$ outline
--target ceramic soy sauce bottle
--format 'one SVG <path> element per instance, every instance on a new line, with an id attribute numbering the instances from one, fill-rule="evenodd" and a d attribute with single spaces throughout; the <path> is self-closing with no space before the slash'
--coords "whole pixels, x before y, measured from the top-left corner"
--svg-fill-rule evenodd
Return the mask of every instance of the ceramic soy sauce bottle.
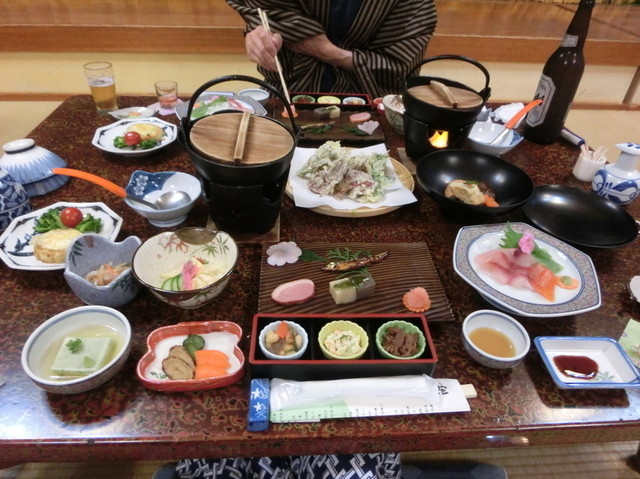
<path id="1" fill-rule="evenodd" d="M 640 144 L 628 142 L 615 145 L 621 152 L 618 159 L 615 164 L 608 164 L 597 171 L 592 181 L 592 187 L 594 192 L 601 196 L 611 200 L 616 203 L 622 205 L 629 204 L 640 195 L 640 172 L 637 168 L 638 159 L 640 159 Z"/>

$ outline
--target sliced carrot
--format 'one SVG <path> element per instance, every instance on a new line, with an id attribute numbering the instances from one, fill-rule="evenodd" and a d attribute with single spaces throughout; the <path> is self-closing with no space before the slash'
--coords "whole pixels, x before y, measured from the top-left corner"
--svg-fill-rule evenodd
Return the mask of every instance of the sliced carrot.
<path id="1" fill-rule="evenodd" d="M 405 307 L 409 310 L 413 312 L 422 312 L 426 311 L 430 308 L 432 303 L 429 296 L 428 292 L 424 288 L 420 287 L 416 287 L 404 294 L 403 299 L 403 303 Z"/>
<path id="2" fill-rule="evenodd" d="M 212 365 L 224 368 L 229 368 L 231 364 L 227 355 L 219 350 L 196 350 L 195 353 L 196 370 L 200 366 L 210 366 Z"/>
<path id="3" fill-rule="evenodd" d="M 288 324 L 284 321 L 281 321 L 277 326 L 275 331 L 278 336 L 284 340 L 289 332 L 289 328 Z"/>
<path id="4" fill-rule="evenodd" d="M 207 365 L 205 366 L 196 366 L 194 375 L 194 379 L 200 379 L 216 377 L 225 376 L 228 374 L 227 369 L 223 368 L 213 365 Z"/>
<path id="5" fill-rule="evenodd" d="M 555 299 L 555 287 L 557 283 L 557 277 L 551 270 L 540 264 L 536 264 L 531 269 L 529 275 L 530 282 L 533 290 L 540 294 L 548 300 L 553 302 Z"/>
<path id="6" fill-rule="evenodd" d="M 499 203 L 493 197 L 486 194 L 484 194 L 485 206 L 490 207 L 498 207 L 499 205 Z"/>
<path id="7" fill-rule="evenodd" d="M 575 289 L 579 286 L 579 282 L 578 279 L 567 276 L 557 276 L 556 281 L 557 279 L 557 286 L 558 286 L 565 289 Z"/>

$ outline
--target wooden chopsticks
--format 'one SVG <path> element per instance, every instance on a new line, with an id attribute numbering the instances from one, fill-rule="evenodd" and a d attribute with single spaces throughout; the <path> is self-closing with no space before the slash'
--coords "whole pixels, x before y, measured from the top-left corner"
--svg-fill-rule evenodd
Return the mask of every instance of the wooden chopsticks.
<path id="1" fill-rule="evenodd" d="M 274 58 L 283 90 L 286 99 L 289 105 L 293 106 L 291 101 L 286 83 L 284 77 L 281 64 L 280 64 L 277 53 Z M 264 28 L 270 35 L 271 32 L 267 15 L 261 8 L 258 8 L 258 13 Z"/>

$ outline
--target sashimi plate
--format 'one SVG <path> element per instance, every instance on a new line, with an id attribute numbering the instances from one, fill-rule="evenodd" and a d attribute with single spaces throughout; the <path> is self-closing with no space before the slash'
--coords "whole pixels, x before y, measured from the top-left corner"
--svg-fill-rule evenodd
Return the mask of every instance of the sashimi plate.
<path id="1" fill-rule="evenodd" d="M 640 372 L 634 365 L 620 344 L 612 338 L 600 337 L 549 337 L 536 337 L 534 343 L 553 379 L 557 386 L 564 389 L 574 389 L 597 388 L 604 389 L 640 387 Z M 574 356 L 578 358 L 587 358 L 594 362 L 597 366 L 596 374 L 591 378 L 568 376 L 559 369 L 554 360 L 558 356 Z"/>
<path id="2" fill-rule="evenodd" d="M 593 310 L 601 306 L 601 293 L 596 271 L 590 257 L 586 254 L 559 240 L 525 223 L 501 224 L 469 226 L 460 229 L 455 242 L 453 256 L 453 265 L 456 272 L 491 304 L 510 313 L 531 317 L 556 317 L 573 315 Z M 579 281 L 579 286 L 573 290 L 557 288 L 554 301 L 550 301 L 532 290 L 500 284 L 475 266 L 474 259 L 480 254 L 490 250 L 499 248 L 504 236 L 504 231 L 510 225 L 514 231 L 521 233 L 530 233 L 538 245 L 549 253 L 553 259 L 562 266 L 561 275 L 567 275 Z"/>

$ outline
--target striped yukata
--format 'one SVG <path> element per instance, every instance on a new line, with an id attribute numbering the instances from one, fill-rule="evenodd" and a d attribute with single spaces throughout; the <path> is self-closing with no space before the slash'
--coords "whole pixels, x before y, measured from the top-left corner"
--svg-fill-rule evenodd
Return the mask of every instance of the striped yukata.
<path id="1" fill-rule="evenodd" d="M 401 93 L 404 87 L 404 80 L 417 63 L 423 59 L 426 47 L 435 29 L 437 18 L 434 0 L 358 0 L 361 4 L 359 10 L 351 13 L 352 8 L 346 8 L 345 13 L 355 15 L 350 27 L 341 32 L 337 42 L 331 35 L 333 23 L 346 20 L 342 17 L 334 18 L 340 11 L 334 0 L 225 0 L 229 5 L 241 14 L 247 24 L 246 31 L 250 31 L 262 24 L 256 9 L 261 8 L 268 14 L 271 30 L 283 36 L 284 46 L 279 55 L 289 91 L 317 92 L 367 93 L 373 98 L 390 93 Z M 354 72 L 337 69 L 310 56 L 295 53 L 285 47 L 287 43 L 295 43 L 318 34 L 325 34 L 339 47 L 353 52 Z M 268 83 L 280 89 L 278 74 L 258 67 Z M 334 81 L 329 90 L 321 90 L 327 69 L 331 69 Z M 345 5 L 354 0 L 341 0 Z"/>
<path id="2" fill-rule="evenodd" d="M 396 453 L 382 454 L 325 455 L 311 456 L 296 456 L 251 458 L 201 459 L 190 460 L 186 459 L 181 461 L 177 464 L 174 475 L 174 479 L 400 479 L 401 475 L 400 455 Z"/>

